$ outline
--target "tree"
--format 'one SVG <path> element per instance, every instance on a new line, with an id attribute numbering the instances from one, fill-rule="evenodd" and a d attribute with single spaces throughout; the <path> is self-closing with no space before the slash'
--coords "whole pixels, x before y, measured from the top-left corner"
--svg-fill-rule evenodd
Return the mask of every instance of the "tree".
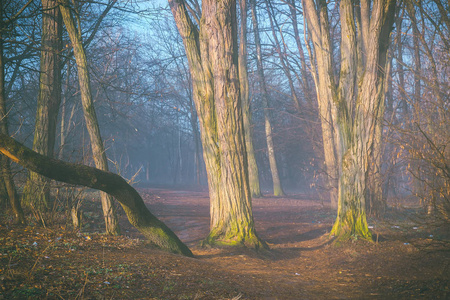
<path id="1" fill-rule="evenodd" d="M 61 74 L 62 28 L 62 21 L 57 1 L 53 0 L 42 0 L 42 22 L 41 45 L 39 82 L 39 92 L 37 104 L 35 127 L 33 145 L 33 150 L 49 157 L 53 157 L 55 143 L 56 127 L 58 113 L 61 100 Z M 29 205 L 39 208 L 49 207 L 50 188 L 48 179 L 35 173 L 31 172 L 23 193 L 23 201 Z"/>
<path id="2" fill-rule="evenodd" d="M 261 197 L 262 195 L 260 187 L 258 167 L 256 161 L 253 144 L 252 131 L 252 122 L 250 106 L 249 91 L 249 85 L 247 63 L 247 0 L 239 0 L 240 10 L 240 21 L 239 42 L 240 40 L 239 49 L 239 68 L 240 90 L 242 102 L 243 117 L 244 123 L 245 139 L 247 154 L 250 189 L 252 197 Z"/>
<path id="3" fill-rule="evenodd" d="M 202 1 L 202 14 L 198 24 L 199 28 L 193 23 L 188 13 L 185 1 L 181 0 L 169 0 L 170 7 L 185 47 L 193 83 L 193 96 L 199 118 L 204 157 L 207 173 L 210 198 L 211 224 L 210 233 L 205 242 L 209 244 L 242 245 L 258 248 L 266 245 L 258 237 L 255 230 L 252 212 L 244 134 L 244 129 L 239 85 L 237 31 L 236 20 L 236 1 L 230 0 L 219 3 L 213 0 Z"/>
<path id="4" fill-rule="evenodd" d="M 333 51 L 330 39 L 330 25 L 328 17 L 328 2 L 320 0 L 315 3 L 311 0 L 303 0 L 303 7 L 310 37 L 314 46 L 314 55 L 317 65 L 314 75 L 322 121 L 325 156 L 337 157 L 339 169 L 338 215 L 331 233 L 340 239 L 346 239 L 352 237 L 371 238 L 366 219 L 366 201 L 368 186 L 368 171 L 375 140 L 375 130 L 384 101 L 387 54 L 390 34 L 394 20 L 396 0 L 367 2 L 363 0 L 357 5 L 351 0 L 340 1 L 339 5 L 341 37 L 339 78 L 335 79 Z"/>
<path id="5" fill-rule="evenodd" d="M 260 40 L 256 8 L 256 0 L 251 0 L 252 21 L 255 40 L 257 61 L 257 69 L 258 79 L 260 91 L 264 113 L 264 117 L 265 129 L 268 153 L 269 161 L 273 184 L 274 194 L 276 196 L 281 196 L 285 195 L 281 185 L 275 153 L 275 150 L 273 141 L 272 126 L 270 118 L 270 111 L 268 95 L 266 84 L 262 59 L 261 45 Z"/>
<path id="6" fill-rule="evenodd" d="M 99 169 L 108 171 L 108 164 L 96 114 L 92 98 L 91 86 L 87 60 L 84 47 L 82 41 L 81 28 L 76 26 L 72 14 L 70 5 L 68 0 L 60 1 L 59 8 L 72 45 L 77 65 L 79 84 L 83 109 L 87 128 L 90 138 L 92 152 L 95 164 Z M 106 230 L 106 234 L 117 235 L 120 231 L 114 205 L 109 195 L 105 193 L 101 193 L 101 199 Z M 112 1 L 109 5 L 113 5 L 116 1 Z"/>
<path id="7" fill-rule="evenodd" d="M 0 2 L 0 133 L 8 136 L 8 129 L 5 87 L 5 72 L 4 51 L 3 47 L 4 43 L 4 34 L 6 31 L 6 26 L 10 23 L 32 2 L 30 0 L 18 13 L 7 21 L 4 20 L 4 3 Z M 15 224 L 25 224 L 25 220 L 22 208 L 18 197 L 11 170 L 10 162 L 8 158 L 3 155 L 0 162 L 2 175 L 0 178 L 0 182 L 4 185 L 14 217 Z"/>
<path id="8" fill-rule="evenodd" d="M 49 178 L 71 184 L 81 185 L 104 191 L 114 197 L 122 206 L 131 224 L 137 228 L 150 242 L 164 250 L 193 257 L 193 255 L 189 248 L 183 243 L 179 239 L 165 224 L 158 219 L 148 210 L 138 192 L 133 188 L 119 175 L 84 165 L 73 164 L 43 156 L 29 149 L 8 136 L 0 133 L 0 152 L 22 166 Z"/>

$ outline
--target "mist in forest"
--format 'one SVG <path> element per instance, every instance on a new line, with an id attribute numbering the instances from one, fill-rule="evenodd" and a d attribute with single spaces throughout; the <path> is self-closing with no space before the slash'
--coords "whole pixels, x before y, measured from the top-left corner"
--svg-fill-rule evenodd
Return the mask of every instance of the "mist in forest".
<path id="1" fill-rule="evenodd" d="M 86 50 L 90 92 L 109 170 L 122 176 L 136 186 L 160 186 L 179 188 L 208 189 L 208 181 L 204 158 L 201 126 L 193 92 L 193 83 L 185 48 L 169 6 L 163 1 L 152 3 L 140 2 L 126 3 L 113 2 L 81 2 L 70 9 L 76 12 L 75 26 L 81 33 L 79 40 Z M 306 193 L 327 201 L 337 187 L 339 168 L 333 168 L 328 160 L 326 126 L 334 126 L 330 132 L 335 132 L 340 124 L 331 124 L 323 114 L 323 106 L 316 95 L 321 64 L 314 60 L 313 32 L 304 32 L 314 24 L 307 24 L 297 2 L 260 1 L 246 7 L 246 64 L 248 79 L 248 100 L 244 106 L 249 110 L 251 123 L 245 126 L 251 134 L 244 139 L 252 141 L 258 176 L 263 194 L 274 194 L 274 177 L 278 177 L 286 193 Z M 440 1 L 428 1 L 420 5 L 403 4 L 390 18 L 392 25 L 383 77 L 386 81 L 380 114 L 376 170 L 370 170 L 378 177 L 384 203 L 391 197 L 414 196 L 433 206 L 448 178 L 440 166 L 447 161 L 448 123 L 448 18 Z M 40 76 L 45 50 L 39 43 L 45 37 L 41 2 L 6 1 L 3 5 L 3 54 L 5 108 L 9 133 L 17 140 L 39 152 L 39 112 L 49 106 L 38 100 L 48 84 Z M 54 157 L 67 161 L 93 166 L 92 137 L 87 122 L 79 76 L 79 68 L 68 24 L 64 18 L 64 28 L 54 40 L 55 49 L 60 49 L 58 60 L 61 73 L 56 89 L 60 91 L 59 103 L 52 115 L 55 139 L 49 145 Z M 338 71 L 343 63 L 339 56 L 339 47 L 343 42 L 338 3 L 330 3 L 328 13 L 334 77 L 338 81 Z M 201 5 L 196 1 L 188 1 L 193 24 L 198 27 Z M 27 179 L 27 172 L 14 164 L 15 179 L 21 187 Z M 445 22 L 439 24 L 433 23 L 429 12 L 440 14 Z M 243 18 L 239 14 L 235 28 L 238 45 L 244 37 L 236 33 Z M 336 149 L 335 165 L 340 162 Z"/>

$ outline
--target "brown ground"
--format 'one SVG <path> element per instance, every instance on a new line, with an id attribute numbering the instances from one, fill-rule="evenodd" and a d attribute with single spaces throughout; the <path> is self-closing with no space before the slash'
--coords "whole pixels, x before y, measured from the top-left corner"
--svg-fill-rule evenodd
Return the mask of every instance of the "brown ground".
<path id="1" fill-rule="evenodd" d="M 233 248 L 203 249 L 197 245 L 208 234 L 209 218 L 208 193 L 157 189 L 141 189 L 141 194 L 152 211 L 172 228 L 194 252 L 196 259 L 164 253 L 148 246 L 139 234 L 122 219 L 124 236 L 109 237 L 94 232 L 101 230 L 101 217 L 97 202 L 85 201 L 83 208 L 85 225 L 81 234 L 65 229 L 64 222 L 45 228 L 41 226 L 13 227 L 4 216 L 0 225 L 0 299 L 248 299 L 450 299 L 450 253 L 448 244 L 437 242 L 446 232 L 432 231 L 424 226 L 415 224 L 405 216 L 405 209 L 384 221 L 369 221 L 379 242 L 371 243 L 357 241 L 338 246 L 329 243 L 327 235 L 335 218 L 334 214 L 319 201 L 305 195 L 295 195 L 284 198 L 270 198 L 254 199 L 253 208 L 258 234 L 270 244 L 271 252 L 257 253 L 250 250 Z"/>

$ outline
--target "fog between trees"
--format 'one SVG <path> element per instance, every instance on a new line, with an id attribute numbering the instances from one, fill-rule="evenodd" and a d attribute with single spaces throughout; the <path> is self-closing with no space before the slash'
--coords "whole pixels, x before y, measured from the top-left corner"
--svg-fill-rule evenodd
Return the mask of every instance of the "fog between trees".
<path id="1" fill-rule="evenodd" d="M 449 145 L 449 6 L 440 0 L 420 1 L 268 1 L 225 1 L 221 6 L 214 1 L 174 0 L 159 5 L 146 2 L 125 3 L 113 1 L 41 1 L 1 1 L 0 109 L 2 134 L 10 136 L 41 154 L 114 172 L 138 185 L 159 186 L 186 186 L 209 189 L 211 201 L 211 232 L 206 242 L 264 247 L 253 226 L 251 198 L 260 194 L 255 182 L 259 182 L 261 193 L 279 195 L 296 191 L 317 195 L 339 214 L 332 233 L 341 238 L 358 237 L 371 239 L 366 220 L 367 215 L 381 217 L 399 198 L 418 199 L 434 222 L 448 224 L 450 207 Z M 19 203 L 28 211 L 44 211 L 52 206 L 56 183 L 28 173 L 2 156 L 2 199 L 8 200 L 18 223 L 25 222 Z M 118 234 L 113 205 L 104 197 L 103 208 L 109 234 Z M 78 209 L 75 203 L 68 203 L 66 209 Z"/>

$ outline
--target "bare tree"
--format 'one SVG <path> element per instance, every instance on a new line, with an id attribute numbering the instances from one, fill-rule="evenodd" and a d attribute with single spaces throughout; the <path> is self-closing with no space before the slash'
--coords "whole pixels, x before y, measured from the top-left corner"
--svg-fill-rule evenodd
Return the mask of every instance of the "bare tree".
<path id="1" fill-rule="evenodd" d="M 79 83 L 82 103 L 86 124 L 90 138 L 92 151 L 95 164 L 99 169 L 108 171 L 108 164 L 96 114 L 92 97 L 91 86 L 87 60 L 84 47 L 82 41 L 81 28 L 76 26 L 73 17 L 69 0 L 61 1 L 59 6 L 65 26 L 71 41 L 77 65 Z M 102 193 L 101 198 L 106 230 L 107 234 L 117 235 L 120 231 L 114 205 L 110 196 L 106 193 Z M 111 5 L 115 2 L 113 1 Z"/>
<path id="2" fill-rule="evenodd" d="M 257 248 L 265 246 L 256 233 L 253 220 L 244 135 L 244 129 L 239 85 L 237 31 L 236 20 L 236 2 L 232 0 L 221 3 L 211 0 L 202 1 L 202 14 L 198 29 L 189 16 L 186 3 L 182 0 L 168 0 L 180 34 L 183 40 L 193 82 L 193 94 L 200 123 L 204 157 L 207 172 L 210 197 L 211 221 L 210 233 L 205 242 L 211 244 L 244 245 Z"/>
<path id="3" fill-rule="evenodd" d="M 358 7 L 350 0 L 340 1 L 339 5 L 341 34 L 339 79 L 335 78 L 332 46 L 330 42 L 330 25 L 328 17 L 328 3 L 323 0 L 315 2 L 311 0 L 303 0 L 303 7 L 308 27 L 308 33 L 314 46 L 314 57 L 317 67 L 313 76 L 315 80 L 322 122 L 325 157 L 330 157 L 328 166 L 338 166 L 339 182 L 338 215 L 331 233 L 341 239 L 356 237 L 370 239 L 371 235 L 368 229 L 365 207 L 368 187 L 368 169 L 375 141 L 376 127 L 384 101 L 387 55 L 390 34 L 394 20 L 396 1 L 361 1 Z"/>
<path id="4" fill-rule="evenodd" d="M 260 187 L 259 174 L 254 151 L 252 132 L 252 123 L 249 94 L 249 86 L 247 62 L 248 53 L 247 52 L 247 0 L 239 0 L 240 10 L 240 31 L 239 36 L 240 40 L 239 49 L 239 70 L 240 88 L 242 103 L 243 115 L 244 123 L 245 139 L 247 154 L 249 174 L 249 180 L 252 197 L 261 197 L 262 195 Z"/>
<path id="5" fill-rule="evenodd" d="M 274 194 L 276 196 L 281 196 L 285 195 L 282 187 L 277 164 L 273 139 L 272 126 L 270 118 L 270 110 L 267 87 L 266 86 L 266 81 L 264 73 L 264 69 L 262 61 L 262 55 L 260 38 L 258 24 L 256 8 L 256 0 L 251 0 L 252 22 L 255 39 L 257 62 L 257 69 L 258 79 L 260 91 L 264 113 L 264 117 L 265 129 L 268 153 L 269 161 L 273 184 Z"/>
<path id="6" fill-rule="evenodd" d="M 57 1 L 51 0 L 42 0 L 42 22 L 41 45 L 39 82 L 39 92 L 37 104 L 35 127 L 33 145 L 33 150 L 49 157 L 53 157 L 55 143 L 56 125 L 59 108 L 61 101 L 61 74 L 62 28 L 62 21 Z M 23 199 L 24 202 L 39 209 L 49 207 L 50 197 L 50 182 L 44 177 L 32 172 L 30 172 L 27 182 L 24 188 Z"/>

